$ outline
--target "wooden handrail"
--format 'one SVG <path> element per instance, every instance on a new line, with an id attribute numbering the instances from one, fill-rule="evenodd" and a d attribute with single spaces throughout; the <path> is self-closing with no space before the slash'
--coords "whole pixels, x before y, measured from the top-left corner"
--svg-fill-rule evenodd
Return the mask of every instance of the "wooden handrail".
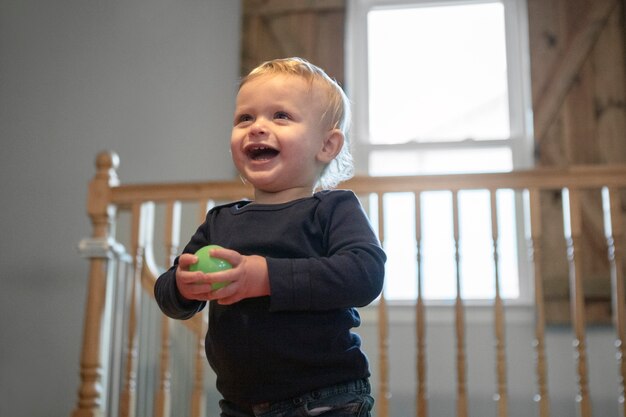
<path id="1" fill-rule="evenodd" d="M 626 165 L 590 165 L 565 168 L 543 168 L 497 173 L 431 175 L 409 176 L 382 176 L 378 177 L 358 176 L 341 184 L 339 188 L 350 189 L 359 194 L 394 192 L 409 192 L 447 190 L 496 189 L 527 189 L 531 188 L 540 190 L 571 187 L 582 188 L 589 188 L 605 186 L 612 187 L 626 186 Z M 110 203 L 125 208 L 129 207 L 133 202 L 142 201 L 162 202 L 175 200 L 182 201 L 190 201 L 205 198 L 215 198 L 221 200 L 238 199 L 244 197 L 252 197 L 252 190 L 250 186 L 237 180 L 229 181 L 185 182 L 141 184 L 128 184 L 111 187 Z"/>

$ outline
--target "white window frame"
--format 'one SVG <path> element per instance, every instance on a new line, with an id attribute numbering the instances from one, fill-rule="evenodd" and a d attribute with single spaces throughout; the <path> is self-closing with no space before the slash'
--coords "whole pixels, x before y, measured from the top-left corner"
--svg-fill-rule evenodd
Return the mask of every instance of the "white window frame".
<path id="1" fill-rule="evenodd" d="M 525 169 L 532 168 L 534 164 L 534 142 L 532 126 L 532 106 L 530 80 L 530 64 L 528 38 L 527 0 L 351 0 L 347 0 L 346 51 L 346 89 L 352 102 L 354 118 L 350 135 L 354 144 L 354 156 L 357 173 L 366 175 L 369 170 L 369 153 L 375 150 L 416 150 L 437 147 L 453 147 L 457 149 L 475 149 L 486 146 L 507 146 L 511 149 L 513 158 L 513 169 Z M 510 138 L 493 141 L 488 140 L 437 143 L 375 144 L 370 143 L 369 134 L 367 15 L 370 10 L 417 5 L 455 5 L 489 3 L 503 3 L 505 16 L 510 130 Z M 518 250 L 519 286 L 520 294 L 519 298 L 506 300 L 512 304 L 526 305 L 531 303 L 532 286 L 526 250 L 524 227 L 524 209 L 521 196 L 516 199 Z M 481 304 L 481 300 L 468 300 L 472 304 Z"/>

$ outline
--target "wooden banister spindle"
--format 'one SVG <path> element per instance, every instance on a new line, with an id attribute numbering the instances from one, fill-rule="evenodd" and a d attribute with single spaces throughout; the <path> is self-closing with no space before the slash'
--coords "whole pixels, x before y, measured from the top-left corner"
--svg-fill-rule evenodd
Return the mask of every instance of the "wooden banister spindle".
<path id="1" fill-rule="evenodd" d="M 458 191 L 453 189 L 452 194 L 453 230 L 454 248 L 454 257 L 456 276 L 455 320 L 456 340 L 456 356 L 457 378 L 457 417 L 468 417 L 468 407 L 466 373 L 465 327 L 464 306 L 461 291 L 461 276 L 460 253 L 459 219 L 458 198 Z"/>
<path id="2" fill-rule="evenodd" d="M 203 199 L 203 200 L 198 201 L 199 207 L 198 212 L 197 210 L 198 216 L 198 224 L 202 224 L 206 219 L 206 216 L 209 210 L 215 206 L 215 202 L 216 201 Z"/>
<path id="3" fill-rule="evenodd" d="M 171 413 L 171 381 L 170 362 L 171 350 L 170 319 L 166 316 L 162 314 L 161 321 L 161 344 L 158 389 L 155 399 L 155 417 L 169 417 Z"/>
<path id="4" fill-rule="evenodd" d="M 416 412 L 417 417 L 427 417 L 428 410 L 427 399 L 426 370 L 425 330 L 425 310 L 423 298 L 422 238 L 421 217 L 421 195 L 418 191 L 414 193 L 415 207 L 415 230 L 416 252 L 417 280 L 416 324 L 416 365 L 417 379 L 416 398 L 417 403 Z"/>
<path id="5" fill-rule="evenodd" d="M 603 200 L 605 235 L 607 240 L 608 254 L 610 265 L 612 290 L 613 320 L 616 332 L 616 338 L 615 345 L 617 349 L 617 356 L 619 367 L 619 393 L 620 415 L 626 417 L 625 395 L 626 369 L 626 316 L 624 279 L 623 270 L 624 266 L 623 262 L 624 246 L 623 223 L 619 190 L 606 187 L 602 189 Z"/>
<path id="6" fill-rule="evenodd" d="M 171 373 L 170 369 L 171 365 L 171 338 L 170 334 L 171 322 L 170 318 L 163 314 L 161 317 L 161 348 L 159 378 L 159 386 L 155 400 L 155 417 L 169 417 L 171 413 Z M 164 241 L 165 255 L 165 266 L 173 265 L 172 264 L 178 251 L 180 234 L 181 204 L 177 201 L 169 201 L 166 205 Z"/>
<path id="7" fill-rule="evenodd" d="M 570 302 L 572 322 L 574 333 L 575 356 L 577 363 L 578 395 L 576 399 L 581 417 L 591 417 L 591 407 L 589 395 L 585 327 L 585 314 L 584 295 L 582 279 L 582 255 L 581 251 L 582 225 L 580 191 L 576 189 L 564 189 L 563 194 L 564 227 L 567 244 L 567 251 L 569 263 L 570 295 Z"/>
<path id="8" fill-rule="evenodd" d="M 199 313 L 202 315 L 195 317 L 198 324 L 195 330 L 196 344 L 196 348 L 194 366 L 194 377 L 191 401 L 191 417 L 202 417 L 204 414 L 205 405 L 206 401 L 204 389 L 204 373 L 206 361 L 205 342 L 205 336 L 208 326 L 208 318 L 206 313 Z"/>
<path id="9" fill-rule="evenodd" d="M 89 278 L 84 322 L 80 368 L 80 386 L 78 392 L 78 402 L 72 414 L 73 417 L 98 417 L 103 415 L 102 406 L 103 402 L 101 348 L 101 335 L 103 324 L 109 261 L 108 256 L 90 257 Z M 92 236 L 91 240 L 98 241 L 105 246 L 106 253 L 109 244 L 110 230 L 114 215 L 114 210 L 110 204 L 110 188 L 119 185 L 116 169 L 119 165 L 119 157 L 114 153 L 103 152 L 98 155 L 96 161 L 96 176 L 90 181 L 87 204 L 87 211 L 92 224 Z"/>
<path id="10" fill-rule="evenodd" d="M 499 238 L 497 208 L 496 190 L 490 190 L 490 202 L 491 222 L 493 253 L 495 288 L 494 311 L 494 321 L 496 345 L 496 363 L 497 391 L 496 398 L 498 406 L 498 417 L 508 417 L 508 401 L 506 371 L 505 337 L 504 322 L 504 312 L 502 299 L 500 291 L 498 244 Z"/>
<path id="11" fill-rule="evenodd" d="M 166 206 L 166 217 L 165 222 L 166 232 L 164 240 L 165 250 L 167 251 L 166 256 L 166 265 L 172 265 L 176 256 L 177 256 L 180 244 L 180 234 L 181 212 L 181 203 L 178 201 L 169 201 Z"/>
<path id="12" fill-rule="evenodd" d="M 545 308 L 543 290 L 543 281 L 541 269 L 542 261 L 542 224 L 540 190 L 536 189 L 530 189 L 525 193 L 527 218 L 526 224 L 527 232 L 527 239 L 529 258 L 533 267 L 534 287 L 535 321 L 535 337 L 534 341 L 535 357 L 536 362 L 535 364 L 537 383 L 537 392 L 535 399 L 539 406 L 539 417 L 550 417 L 550 409 L 546 374 L 547 370 L 545 350 Z"/>
<path id="13" fill-rule="evenodd" d="M 379 333 L 379 391 L 377 413 L 379 417 L 389 417 L 389 400 L 391 395 L 389 385 L 389 341 L 388 314 L 385 296 L 383 289 L 379 299 L 378 311 Z M 381 245 L 384 245 L 385 236 L 384 219 L 385 215 L 383 193 L 377 193 L 378 215 L 378 234 Z"/>
<path id="14" fill-rule="evenodd" d="M 128 301 L 129 320 L 128 325 L 128 335 L 126 351 L 126 366 L 124 374 L 123 390 L 121 395 L 120 406 L 120 417 L 134 417 L 136 413 L 137 387 L 138 345 L 138 332 L 140 301 L 140 297 L 142 285 L 142 274 L 144 265 L 145 249 L 145 210 L 146 206 L 140 202 L 132 203 L 131 214 L 131 243 L 130 241 L 131 252 L 134 256 L 133 261 L 133 274 L 130 275 L 130 293 Z"/>

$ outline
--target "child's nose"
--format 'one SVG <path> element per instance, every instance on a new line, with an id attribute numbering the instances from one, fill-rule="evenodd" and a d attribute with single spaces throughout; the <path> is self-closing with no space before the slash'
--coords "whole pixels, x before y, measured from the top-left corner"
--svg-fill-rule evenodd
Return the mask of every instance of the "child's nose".
<path id="1" fill-rule="evenodd" d="M 266 133 L 267 132 L 267 128 L 262 120 L 258 119 L 257 119 L 251 127 L 251 133 L 257 135 L 262 135 Z"/>

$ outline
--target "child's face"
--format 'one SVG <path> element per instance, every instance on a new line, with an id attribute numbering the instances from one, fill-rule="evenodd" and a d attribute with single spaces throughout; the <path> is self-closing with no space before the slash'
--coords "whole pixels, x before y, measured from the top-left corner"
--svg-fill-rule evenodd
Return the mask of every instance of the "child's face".
<path id="1" fill-rule="evenodd" d="M 328 122 L 323 120 L 323 113 L 326 107 L 324 91 L 319 85 L 311 84 L 303 78 L 287 75 L 264 75 L 246 82 L 238 93 L 231 139 L 231 150 L 234 163 L 238 170 L 255 188 L 255 199 L 276 202 L 285 201 L 310 195 L 317 180 L 325 164 L 329 162 L 325 147 L 326 139 L 331 135 L 340 135 L 335 129 L 331 130 Z"/>

